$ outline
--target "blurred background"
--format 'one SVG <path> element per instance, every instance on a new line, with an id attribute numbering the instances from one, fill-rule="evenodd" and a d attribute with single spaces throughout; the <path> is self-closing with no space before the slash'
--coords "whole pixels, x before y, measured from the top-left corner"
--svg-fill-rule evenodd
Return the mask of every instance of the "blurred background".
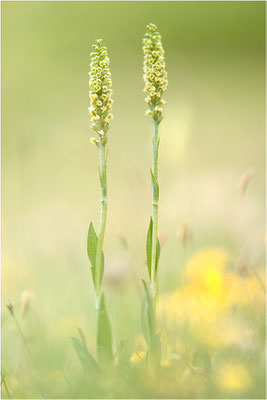
<path id="1" fill-rule="evenodd" d="M 134 338 L 141 333 L 140 316 L 141 277 L 147 278 L 145 259 L 145 240 L 151 212 L 151 184 L 150 179 L 152 127 L 151 120 L 145 116 L 142 70 L 142 40 L 147 23 L 154 22 L 160 31 L 165 51 L 169 85 L 166 95 L 165 117 L 160 127 L 159 183 L 160 187 L 159 232 L 162 248 L 159 270 L 160 290 L 163 295 L 174 290 L 179 283 L 184 265 L 193 254 L 203 248 L 223 248 L 230 256 L 229 268 L 264 266 L 264 88 L 265 54 L 264 32 L 265 18 L 265 2 L 13 2 L 2 2 L 2 293 L 2 365 L 7 374 L 19 373 L 18 350 L 20 343 L 5 306 L 8 298 L 19 311 L 22 291 L 27 290 L 34 294 L 33 306 L 36 317 L 30 322 L 49 342 L 47 353 L 40 355 L 45 369 L 50 369 L 51 359 L 62 364 L 75 357 L 68 338 L 76 334 L 77 326 L 83 328 L 90 343 L 94 346 L 95 332 L 94 294 L 89 262 L 86 252 L 87 230 L 90 220 L 97 228 L 99 213 L 98 150 L 88 141 L 94 133 L 89 126 L 88 74 L 91 46 L 96 38 L 102 38 L 110 55 L 114 95 L 114 117 L 108 139 L 108 219 L 104 247 L 106 263 L 104 284 L 107 292 L 108 306 L 115 337 Z M 243 174 L 253 169 L 254 173 L 242 202 L 238 191 L 238 185 Z M 191 233 L 185 246 L 182 239 L 184 226 Z"/>

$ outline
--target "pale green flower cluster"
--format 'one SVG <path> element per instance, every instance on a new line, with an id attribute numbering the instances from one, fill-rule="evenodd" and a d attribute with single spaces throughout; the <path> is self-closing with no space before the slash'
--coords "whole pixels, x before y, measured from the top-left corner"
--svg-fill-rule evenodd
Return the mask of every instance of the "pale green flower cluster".
<path id="1" fill-rule="evenodd" d="M 94 51 L 90 54 L 91 58 L 89 77 L 89 96 L 90 102 L 89 113 L 91 117 L 90 122 L 91 127 L 95 130 L 98 135 L 97 138 L 92 137 L 90 142 L 98 144 L 100 142 L 105 143 L 106 139 L 106 134 L 109 127 L 110 121 L 113 117 L 112 110 L 112 84 L 110 68 L 110 60 L 107 54 L 107 48 L 102 45 L 102 40 L 98 38 L 93 46 Z"/>
<path id="2" fill-rule="evenodd" d="M 163 117 L 163 110 L 162 106 L 165 102 L 162 98 L 163 93 L 168 86 L 167 73 L 165 67 L 164 49 L 162 48 L 161 35 L 157 31 L 157 27 L 153 24 L 149 24 L 147 27 L 147 31 L 143 40 L 144 62 L 144 75 L 145 87 L 144 91 L 148 93 L 148 95 L 145 100 L 148 104 L 149 108 L 146 112 L 146 114 L 152 117 L 156 121 L 160 122 Z"/>

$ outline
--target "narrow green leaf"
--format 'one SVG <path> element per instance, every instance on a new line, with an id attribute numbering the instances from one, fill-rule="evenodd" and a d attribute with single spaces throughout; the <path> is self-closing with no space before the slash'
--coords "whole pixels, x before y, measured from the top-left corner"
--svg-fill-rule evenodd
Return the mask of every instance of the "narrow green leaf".
<path id="1" fill-rule="evenodd" d="M 159 186 L 151 169 L 150 170 L 152 182 L 153 200 L 157 202 L 158 202 L 159 198 Z"/>
<path id="2" fill-rule="evenodd" d="M 159 240 L 157 237 L 157 241 L 156 254 L 156 271 L 157 273 L 158 261 L 159 263 L 160 253 L 161 249 Z"/>
<path id="3" fill-rule="evenodd" d="M 94 358 L 88 350 L 84 342 L 77 338 L 72 337 L 71 340 L 74 348 L 77 354 L 83 368 L 85 372 L 94 373 L 98 372 L 99 371 L 99 367 L 97 363 Z"/>
<path id="4" fill-rule="evenodd" d="M 97 330 L 97 351 L 98 359 L 101 365 L 106 365 L 112 362 L 114 358 L 112 348 L 112 336 L 111 327 L 107 313 L 105 303 L 104 294 L 101 295 L 100 303 L 98 311 Z"/>
<path id="5" fill-rule="evenodd" d="M 92 221 L 89 226 L 87 242 L 87 251 L 89 259 L 91 263 L 91 267 L 93 280 L 95 286 L 95 277 L 96 259 L 96 255 L 98 239 L 92 223 Z M 100 267 L 100 287 L 102 282 L 104 271 L 104 254 L 102 250 L 101 264 Z"/>
<path id="6" fill-rule="evenodd" d="M 149 275 L 150 279 L 151 277 L 151 272 L 152 252 L 152 239 L 153 225 L 153 221 L 151 217 L 147 236 L 146 243 L 147 263 Z M 157 238 L 156 257 L 156 271 L 157 273 L 158 262 L 159 264 L 160 252 L 161 249 L 159 239 Z"/>
<path id="7" fill-rule="evenodd" d="M 147 265 L 150 279 L 151 277 L 151 266 L 152 248 L 152 237 L 153 223 L 152 218 L 150 218 L 150 222 L 149 227 L 147 234 L 146 245 L 147 261 Z"/>
<path id="8" fill-rule="evenodd" d="M 151 347 L 153 340 L 154 331 L 153 326 L 153 315 L 152 304 L 150 294 L 145 281 L 143 280 L 142 280 L 144 287 L 144 292 L 142 300 L 141 317 L 141 321 L 143 333 L 147 344 L 149 349 Z"/>
<path id="9" fill-rule="evenodd" d="M 95 263 L 97 244 L 98 241 L 96 233 L 93 226 L 92 222 L 90 222 L 88 233 L 87 242 L 87 250 L 88 256 L 92 266 L 92 269 L 96 268 L 95 267 Z"/>
<path id="10" fill-rule="evenodd" d="M 116 350 L 115 354 L 114 358 L 115 357 L 117 367 L 122 368 L 124 368 L 128 363 L 131 356 L 132 351 L 127 343 L 123 340 L 121 340 Z"/>

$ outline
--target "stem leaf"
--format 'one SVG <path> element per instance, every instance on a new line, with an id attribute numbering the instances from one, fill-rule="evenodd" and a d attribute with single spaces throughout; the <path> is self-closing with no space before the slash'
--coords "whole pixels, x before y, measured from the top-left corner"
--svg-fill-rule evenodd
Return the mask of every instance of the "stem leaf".
<path id="1" fill-rule="evenodd" d="M 96 260 L 96 254 L 98 239 L 92 223 L 91 221 L 90 223 L 88 232 L 87 243 L 87 251 L 89 259 L 91 264 L 92 276 L 95 288 L 97 289 L 96 286 L 95 280 L 95 276 L 96 270 L 95 272 Z M 104 271 L 104 254 L 102 250 L 101 264 L 100 267 L 100 287 L 102 282 Z"/>
<path id="2" fill-rule="evenodd" d="M 83 368 L 85 372 L 89 372 L 90 374 L 95 371 L 95 373 L 99 371 L 99 367 L 97 363 L 94 358 L 88 350 L 85 343 L 81 340 L 77 338 L 73 337 L 71 339 L 74 348 L 77 354 Z"/>
<path id="3" fill-rule="evenodd" d="M 141 317 L 142 328 L 143 332 L 148 347 L 150 350 L 153 340 L 154 331 L 153 326 L 153 315 L 152 302 L 148 288 L 146 283 L 143 279 L 142 281 L 144 286 L 144 292 L 142 300 Z"/>
<path id="4" fill-rule="evenodd" d="M 91 221 L 90 223 L 88 232 L 87 243 L 87 250 L 88 256 L 92 266 L 92 271 L 95 267 L 96 251 L 98 239 L 92 223 Z"/>
<path id="5" fill-rule="evenodd" d="M 152 249 L 152 241 L 153 225 L 153 221 L 151 216 L 148 232 L 147 235 L 146 243 L 147 263 L 149 275 L 150 279 L 151 277 L 151 269 Z M 159 239 L 157 238 L 156 257 L 156 273 L 160 256 L 160 251 L 161 249 Z"/>
<path id="6" fill-rule="evenodd" d="M 112 335 L 110 322 L 107 313 L 105 303 L 104 294 L 102 293 L 99 307 L 98 311 L 97 326 L 97 351 L 98 359 L 101 365 L 107 365 L 112 362 L 114 357 L 112 349 Z"/>

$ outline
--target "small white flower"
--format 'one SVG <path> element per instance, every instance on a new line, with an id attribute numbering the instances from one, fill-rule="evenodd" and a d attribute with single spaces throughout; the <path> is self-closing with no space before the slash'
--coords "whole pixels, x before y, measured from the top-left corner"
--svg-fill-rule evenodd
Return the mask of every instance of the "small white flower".
<path id="1" fill-rule="evenodd" d="M 98 38 L 93 46 L 94 51 L 91 54 L 91 59 L 89 75 L 89 96 L 90 102 L 89 113 L 91 116 L 90 122 L 92 128 L 96 131 L 99 136 L 99 139 L 93 138 L 89 139 L 92 143 L 96 143 L 103 139 L 106 134 L 109 127 L 110 120 L 113 118 L 112 111 L 112 83 L 110 69 L 109 67 L 110 61 L 108 57 L 106 47 L 102 46 L 102 40 Z M 107 114 L 107 109 L 109 113 Z"/>

